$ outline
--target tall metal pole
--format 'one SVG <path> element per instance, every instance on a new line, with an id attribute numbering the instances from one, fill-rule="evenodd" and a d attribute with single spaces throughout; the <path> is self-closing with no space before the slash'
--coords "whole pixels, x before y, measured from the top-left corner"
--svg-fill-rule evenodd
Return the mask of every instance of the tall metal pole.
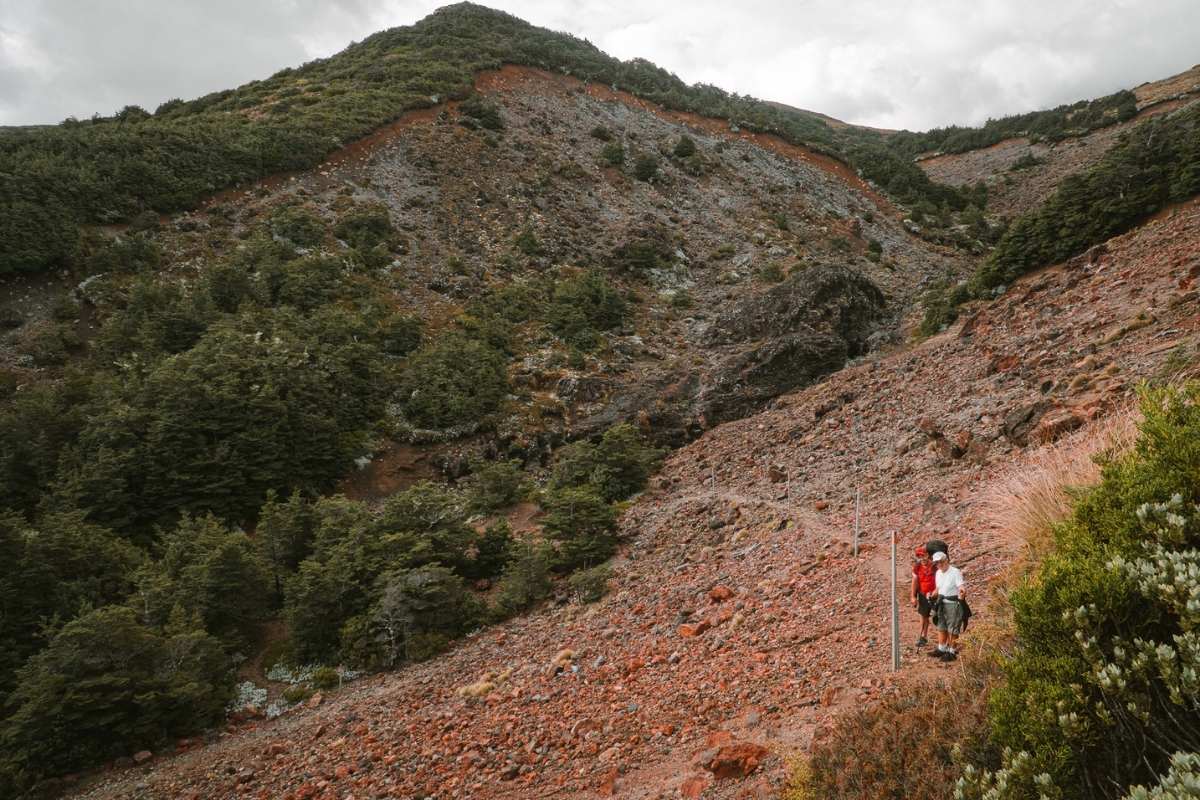
<path id="1" fill-rule="evenodd" d="M 853 546 L 853 555 L 857 558 L 859 551 L 860 523 L 860 501 L 861 499 L 860 490 L 856 488 L 855 515 Z"/>
<path id="2" fill-rule="evenodd" d="M 898 671 L 900 667 L 899 621 L 899 607 L 897 593 L 897 568 L 896 564 L 897 546 L 897 533 L 894 529 L 891 533 L 891 646 L 893 671 Z"/>

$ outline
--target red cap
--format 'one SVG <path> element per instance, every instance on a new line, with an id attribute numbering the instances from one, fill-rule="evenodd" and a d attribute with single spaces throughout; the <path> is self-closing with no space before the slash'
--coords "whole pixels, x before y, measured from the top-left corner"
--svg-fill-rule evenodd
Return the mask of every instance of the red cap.
<path id="1" fill-rule="evenodd" d="M 924 545 L 920 545 L 915 550 L 915 554 L 919 557 L 924 557 L 928 555 L 927 551 Z"/>

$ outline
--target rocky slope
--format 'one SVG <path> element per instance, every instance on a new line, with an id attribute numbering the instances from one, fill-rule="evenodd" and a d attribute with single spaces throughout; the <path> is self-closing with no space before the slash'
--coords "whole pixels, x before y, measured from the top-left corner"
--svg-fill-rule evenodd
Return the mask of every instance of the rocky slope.
<path id="1" fill-rule="evenodd" d="M 1013 218 L 1034 208 L 1052 194 L 1065 177 L 1085 169 L 1096 163 L 1123 133 L 1149 116 L 1177 110 L 1200 100 L 1200 66 L 1164 80 L 1144 84 L 1133 90 L 1137 98 L 1138 115 L 1131 120 L 1096 130 L 1085 136 L 1068 138 L 1058 143 L 1033 142 L 1026 138 L 1008 139 L 990 147 L 959 154 L 939 155 L 921 160 L 920 165 L 933 180 L 955 186 L 971 185 L 982 180 L 989 188 L 988 212 L 992 214 Z"/>
<path id="2" fill-rule="evenodd" d="M 638 419 L 663 443 L 679 444 L 714 422 L 745 416 L 772 397 L 815 380 L 890 338 L 902 314 L 930 276 L 965 275 L 971 267 L 963 254 L 929 244 L 903 231 L 894 207 L 842 163 L 769 135 L 747 133 L 724 121 L 671 111 L 612 89 L 533 69 L 510 66 L 478 77 L 479 95 L 497 105 L 505 127 L 499 134 L 479 129 L 452 103 L 404 115 L 394 124 L 340 151 L 315 171 L 275 177 L 248 189 L 218 194 L 197 211 L 166 219 L 157 239 L 171 255 L 168 273 L 185 285 L 230 251 L 281 204 L 298 203 L 332 222 L 351 203 L 383 203 L 403 237 L 401 248 L 378 282 L 390 305 L 421 318 L 434 333 L 487 291 L 554 271 L 597 266 L 633 298 L 631 319 L 586 360 L 568 366 L 562 342 L 543 336 L 511 370 L 517 396 L 500 426 L 500 447 L 528 457 L 565 437 L 590 435 L 619 420 Z M 70 287 L 40 277 L 10 283 L 11 292 L 0 304 L 26 321 L 0 343 L 0 363 L 37 379 L 26 349 L 52 321 L 54 298 Z M 627 165 L 621 170 L 603 162 L 599 129 L 625 148 Z M 658 158 L 654 180 L 638 180 L 630 173 L 637 156 Z M 694 139 L 697 154 L 686 159 L 672 155 L 684 135 Z M 732 317 L 756 318 L 756 326 L 733 332 L 725 322 Z M 636 246 L 654 262 L 633 268 L 625 263 Z M 528 234 L 537 245 L 524 252 L 514 242 Z M 92 293 L 103 292 L 103 280 L 89 284 Z M 873 241 L 883 255 L 867 257 Z"/>
<path id="3" fill-rule="evenodd" d="M 468 638 L 446 655 L 395 674 L 377 676 L 273 722 L 249 721 L 202 747 L 181 742 L 181 754 L 101 778 L 78 795 L 89 798 L 594 797 L 771 797 L 783 780 L 786 755 L 802 748 L 845 708 L 868 701 L 892 686 L 886 624 L 888 534 L 897 529 L 903 550 L 933 534 L 948 538 L 986 619 L 985 584 L 1011 561 L 1019 546 L 987 524 L 981 508 L 990 483 L 1039 448 L 1110 413 L 1123 413 L 1134 386 L 1193 361 L 1200 334 L 1196 279 L 1200 274 L 1200 204 L 1178 206 L 1081 258 L 1022 278 L 1004 297 L 923 344 L 864 359 L 815 386 L 778 399 L 761 414 L 719 426 L 671 455 L 652 488 L 635 501 L 621 523 L 627 540 L 609 596 L 593 606 L 553 605 Z M 856 489 L 862 492 L 863 547 L 857 559 L 849 551 Z M 911 615 L 904 616 L 904 669 L 933 669 L 911 647 Z"/>

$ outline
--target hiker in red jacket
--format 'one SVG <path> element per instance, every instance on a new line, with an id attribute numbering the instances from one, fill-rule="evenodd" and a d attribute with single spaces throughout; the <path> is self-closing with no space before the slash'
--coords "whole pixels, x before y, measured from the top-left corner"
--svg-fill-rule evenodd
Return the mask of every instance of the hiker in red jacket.
<path id="1" fill-rule="evenodd" d="M 927 635 L 930 623 L 930 616 L 932 608 L 931 599 L 936 590 L 936 582 L 935 571 L 926 547 L 922 545 L 916 548 L 912 570 L 911 593 L 911 601 L 921 618 L 921 625 L 920 634 L 915 645 L 919 648 L 928 645 Z"/>

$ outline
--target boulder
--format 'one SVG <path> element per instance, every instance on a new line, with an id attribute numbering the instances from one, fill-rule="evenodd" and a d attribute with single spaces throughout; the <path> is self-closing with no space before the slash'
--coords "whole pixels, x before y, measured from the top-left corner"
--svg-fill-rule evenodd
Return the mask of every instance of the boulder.
<path id="1" fill-rule="evenodd" d="M 1030 433 L 1034 430 L 1042 416 L 1052 407 L 1051 402 L 1044 400 L 1019 406 L 1008 413 L 1001 426 L 1001 434 L 1011 442 L 1020 446 L 1027 444 Z"/>
<path id="2" fill-rule="evenodd" d="M 750 742 L 735 742 L 719 748 L 715 754 L 705 760 L 702 766 L 718 780 L 740 779 L 754 772 L 769 752 L 764 746 Z"/>

